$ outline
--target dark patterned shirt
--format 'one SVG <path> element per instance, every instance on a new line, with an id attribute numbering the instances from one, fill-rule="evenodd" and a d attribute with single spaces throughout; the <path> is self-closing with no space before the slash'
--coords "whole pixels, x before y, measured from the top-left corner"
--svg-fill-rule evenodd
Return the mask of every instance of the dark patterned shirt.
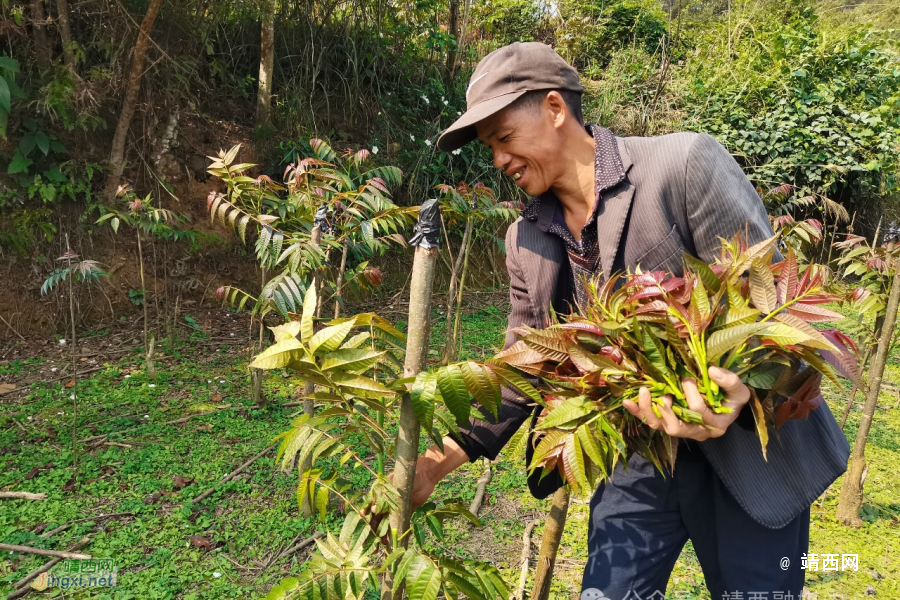
<path id="1" fill-rule="evenodd" d="M 595 143 L 595 194 L 593 210 L 590 217 L 582 229 L 580 242 L 575 239 L 565 221 L 562 204 L 557 201 L 556 209 L 549 231 L 563 240 L 567 253 L 575 284 L 575 299 L 578 307 L 586 306 L 587 296 L 583 281 L 599 274 L 602 270 L 596 223 L 601 193 L 621 183 L 626 177 L 619 153 L 615 136 L 607 129 L 594 125 L 589 125 L 585 128 L 592 133 Z M 540 212 L 540 204 L 542 200 L 547 201 L 552 192 L 548 191 L 546 194 L 534 198 L 521 214 L 525 218 L 535 222 Z"/>

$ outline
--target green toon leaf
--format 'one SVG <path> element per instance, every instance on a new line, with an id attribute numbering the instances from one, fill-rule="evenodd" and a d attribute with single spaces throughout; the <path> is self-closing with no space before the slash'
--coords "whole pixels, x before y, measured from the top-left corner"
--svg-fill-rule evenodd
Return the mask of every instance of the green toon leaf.
<path id="1" fill-rule="evenodd" d="M 437 381 L 443 401 L 460 427 L 464 427 L 468 422 L 471 407 L 470 398 L 463 375 L 462 370 L 456 365 L 449 365 L 437 371 Z"/>
<path id="2" fill-rule="evenodd" d="M 745 342 L 751 337 L 767 329 L 771 325 L 767 323 L 746 323 L 727 327 L 714 332 L 709 337 L 707 341 L 707 357 L 708 361 L 713 362 L 726 353 L 736 348 Z"/>
<path id="3" fill-rule="evenodd" d="M 323 371 L 327 371 L 338 368 L 344 371 L 361 373 L 367 370 L 376 364 L 386 353 L 386 351 L 379 352 L 366 349 L 339 349 L 322 356 L 321 367 Z"/>
<path id="4" fill-rule="evenodd" d="M 356 326 L 356 320 L 351 318 L 346 321 L 338 324 L 326 327 L 314 334 L 309 343 L 310 352 L 314 354 L 320 354 L 323 352 L 330 352 L 338 349 L 351 330 Z"/>
<path id="5" fill-rule="evenodd" d="M 304 299 L 300 331 L 302 341 L 308 343 L 312 338 L 314 334 L 314 316 L 317 303 L 317 294 L 314 286 L 310 286 L 307 291 L 306 295 Z"/>
<path id="6" fill-rule="evenodd" d="M 578 420 L 592 413 L 593 409 L 590 403 L 586 402 L 584 396 L 578 396 L 573 398 L 569 398 L 550 412 L 535 429 L 544 430 L 561 427 Z"/>
<path id="7" fill-rule="evenodd" d="M 277 343 L 271 346 L 255 357 L 249 367 L 266 370 L 278 368 L 282 368 L 286 366 L 303 355 L 303 344 L 295 338 L 290 338 Z"/>
<path id="8" fill-rule="evenodd" d="M 419 556 L 413 562 L 405 579 L 409 600 L 436 600 L 441 588 L 441 573 L 426 557 Z"/>

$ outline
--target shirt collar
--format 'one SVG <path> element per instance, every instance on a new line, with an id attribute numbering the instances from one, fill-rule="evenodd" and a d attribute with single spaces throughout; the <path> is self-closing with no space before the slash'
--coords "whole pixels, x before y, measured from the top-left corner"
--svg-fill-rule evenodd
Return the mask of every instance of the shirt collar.
<path id="1" fill-rule="evenodd" d="M 598 195 L 622 183 L 626 178 L 626 171 L 623 165 L 615 135 L 608 129 L 595 125 L 587 125 L 585 129 L 593 135 L 595 143 L 595 185 Z M 537 221 L 540 228 L 544 230 L 548 229 L 553 219 L 559 199 L 549 190 L 543 194 L 534 197 L 522 212 L 523 218 L 533 221 Z M 599 206 L 599 202 L 595 202 L 595 211 Z"/>

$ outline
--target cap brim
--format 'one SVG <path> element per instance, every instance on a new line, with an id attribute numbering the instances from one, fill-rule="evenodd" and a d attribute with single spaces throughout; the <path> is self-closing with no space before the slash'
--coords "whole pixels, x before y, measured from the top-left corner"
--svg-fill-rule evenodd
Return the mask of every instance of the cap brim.
<path id="1" fill-rule="evenodd" d="M 441 134 L 437 142 L 437 147 L 443 151 L 448 152 L 458 149 L 477 138 L 476 124 L 505 108 L 527 92 L 527 89 L 495 97 L 480 103 L 467 110 L 463 115 Z"/>

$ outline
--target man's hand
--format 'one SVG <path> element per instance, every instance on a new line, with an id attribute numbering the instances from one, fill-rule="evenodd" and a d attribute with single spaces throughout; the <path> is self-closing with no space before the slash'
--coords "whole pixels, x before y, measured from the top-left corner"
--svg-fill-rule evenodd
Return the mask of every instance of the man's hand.
<path id="1" fill-rule="evenodd" d="M 725 394 L 726 400 L 721 405 L 732 408 L 732 412 L 717 414 L 708 407 L 693 378 L 684 378 L 682 382 L 687 404 L 690 409 L 700 414 L 706 427 L 695 424 L 688 424 L 680 420 L 671 409 L 673 399 L 668 395 L 662 396 L 665 406 L 658 406 L 661 417 L 657 417 L 652 408 L 652 401 L 649 389 L 643 386 L 639 391 L 638 402 L 628 400 L 622 401 L 625 408 L 634 416 L 641 419 L 652 429 L 665 431 L 670 436 L 702 441 L 723 435 L 728 426 L 737 418 L 742 407 L 749 402 L 751 396 L 749 388 L 743 384 L 735 373 L 716 367 L 709 367 L 708 372 L 710 379 L 717 384 Z"/>
<path id="2" fill-rule="evenodd" d="M 436 446 L 432 446 L 417 460 L 412 502 L 413 509 L 417 508 L 427 502 L 439 481 L 448 474 L 470 459 L 462 448 L 452 438 L 445 436 L 442 441 L 444 448 L 443 452 Z"/>

